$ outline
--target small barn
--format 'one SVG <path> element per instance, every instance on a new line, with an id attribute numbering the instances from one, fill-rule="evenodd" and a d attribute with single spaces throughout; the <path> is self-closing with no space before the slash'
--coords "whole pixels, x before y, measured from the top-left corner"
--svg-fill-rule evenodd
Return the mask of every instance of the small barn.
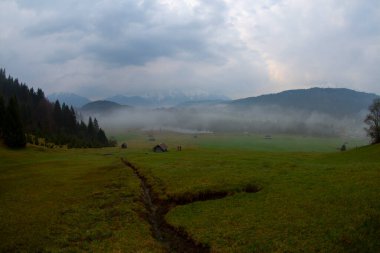
<path id="1" fill-rule="evenodd" d="M 153 151 L 156 152 L 167 152 L 168 150 L 167 145 L 163 143 L 162 143 L 160 144 L 159 144 L 153 147 Z"/>

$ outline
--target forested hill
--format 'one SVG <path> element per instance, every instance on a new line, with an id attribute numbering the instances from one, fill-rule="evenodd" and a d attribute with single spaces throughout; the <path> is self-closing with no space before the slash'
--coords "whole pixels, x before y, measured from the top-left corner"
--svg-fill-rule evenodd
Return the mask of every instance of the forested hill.
<path id="1" fill-rule="evenodd" d="M 119 104 L 114 102 L 103 100 L 98 100 L 100 101 L 96 101 L 88 103 L 81 107 L 80 110 L 83 112 L 89 113 L 93 112 L 102 113 L 109 113 L 113 111 L 117 111 L 118 110 L 131 108 L 130 106 L 122 105 Z"/>
<path id="2" fill-rule="evenodd" d="M 248 108 L 252 106 L 260 106 L 275 105 L 284 108 L 290 108 L 299 109 L 307 111 L 314 111 L 328 114 L 336 116 L 346 116 L 356 114 L 363 110 L 367 110 L 372 101 L 378 96 L 374 94 L 366 93 L 343 88 L 312 88 L 310 89 L 290 90 L 281 92 L 276 94 L 271 94 L 236 100 L 231 102 L 231 105 L 242 108 Z"/>
<path id="3" fill-rule="evenodd" d="M 46 144 L 48 142 L 58 145 L 62 145 L 66 144 L 70 147 L 97 147 L 108 146 L 109 142 L 104 131 L 100 128 L 96 119 L 89 119 L 87 124 L 82 121 L 79 121 L 73 107 L 70 107 L 57 101 L 55 103 L 49 102 L 41 89 L 35 90 L 22 83 L 10 76 L 7 77 L 4 69 L 0 69 L 0 137 L 4 140 L 5 144 L 11 147 L 24 147 L 27 141 L 38 145 L 39 140 L 44 139 Z"/>

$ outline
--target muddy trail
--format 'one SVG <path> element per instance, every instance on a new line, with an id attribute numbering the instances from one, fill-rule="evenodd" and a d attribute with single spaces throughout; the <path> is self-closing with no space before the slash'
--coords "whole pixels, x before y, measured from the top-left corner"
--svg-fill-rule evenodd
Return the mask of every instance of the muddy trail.
<path id="1" fill-rule="evenodd" d="M 198 243 L 191 238 L 186 231 L 175 227 L 166 222 L 165 215 L 173 208 L 178 205 L 185 205 L 197 201 L 203 201 L 220 199 L 234 194 L 234 192 L 221 191 L 217 192 L 211 191 L 202 192 L 194 195 L 190 194 L 186 194 L 183 196 L 170 198 L 167 200 L 163 200 L 158 197 L 157 194 L 152 191 L 152 186 L 148 183 L 146 178 L 139 170 L 139 169 L 128 161 L 122 158 L 122 162 L 131 169 L 140 181 L 141 193 L 141 200 L 145 207 L 145 211 L 142 215 L 144 219 L 148 221 L 151 227 L 151 231 L 154 238 L 161 242 L 164 245 L 168 252 L 183 252 L 187 253 L 196 252 L 210 252 L 210 246 Z M 248 185 L 241 190 L 248 193 L 254 193 L 260 191 L 261 189 L 254 185 Z"/>

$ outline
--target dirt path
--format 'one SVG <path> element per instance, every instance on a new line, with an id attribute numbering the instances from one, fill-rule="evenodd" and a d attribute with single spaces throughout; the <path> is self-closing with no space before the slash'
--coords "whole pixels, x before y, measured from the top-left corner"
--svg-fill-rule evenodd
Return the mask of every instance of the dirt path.
<path id="1" fill-rule="evenodd" d="M 179 197 L 175 199 L 170 199 L 166 201 L 161 200 L 152 190 L 152 186 L 148 183 L 146 178 L 141 173 L 138 168 L 126 160 L 122 158 L 122 162 L 131 169 L 140 181 L 141 193 L 141 200 L 145 207 L 145 211 L 143 214 L 144 218 L 150 223 L 152 234 L 156 239 L 163 243 L 169 252 L 182 252 L 186 253 L 195 252 L 210 252 L 210 247 L 196 242 L 184 231 L 176 228 L 166 222 L 165 216 L 169 211 L 171 209 L 178 205 L 183 205 L 198 201 L 214 200 L 223 198 L 229 195 L 235 194 L 223 191 L 219 192 L 214 192 L 210 191 L 199 193 L 195 195 L 183 197 Z M 249 185 L 242 190 L 251 193 L 257 192 L 261 189 L 255 186 Z"/>

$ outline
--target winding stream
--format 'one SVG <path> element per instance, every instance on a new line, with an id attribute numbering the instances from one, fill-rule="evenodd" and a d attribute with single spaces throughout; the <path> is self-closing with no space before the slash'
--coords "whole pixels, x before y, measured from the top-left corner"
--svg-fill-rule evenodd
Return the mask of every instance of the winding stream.
<path id="1" fill-rule="evenodd" d="M 195 252 L 210 252 L 210 247 L 207 245 L 200 244 L 196 242 L 184 231 L 176 228 L 165 221 L 165 216 L 169 211 L 171 209 L 178 205 L 183 205 L 198 201 L 214 200 L 223 198 L 229 195 L 233 195 L 235 193 L 223 192 L 213 192 L 211 191 L 198 194 L 190 197 L 171 199 L 167 201 L 164 201 L 158 198 L 156 194 L 152 191 L 152 186 L 148 183 L 146 178 L 141 173 L 137 167 L 125 159 L 121 158 L 122 162 L 131 169 L 140 182 L 141 192 L 141 200 L 145 207 L 145 211 L 143 215 L 151 227 L 151 231 L 154 238 L 163 243 L 169 252 L 182 252 L 186 253 Z M 242 189 L 246 192 L 251 193 L 258 192 L 261 188 L 249 186 Z"/>

